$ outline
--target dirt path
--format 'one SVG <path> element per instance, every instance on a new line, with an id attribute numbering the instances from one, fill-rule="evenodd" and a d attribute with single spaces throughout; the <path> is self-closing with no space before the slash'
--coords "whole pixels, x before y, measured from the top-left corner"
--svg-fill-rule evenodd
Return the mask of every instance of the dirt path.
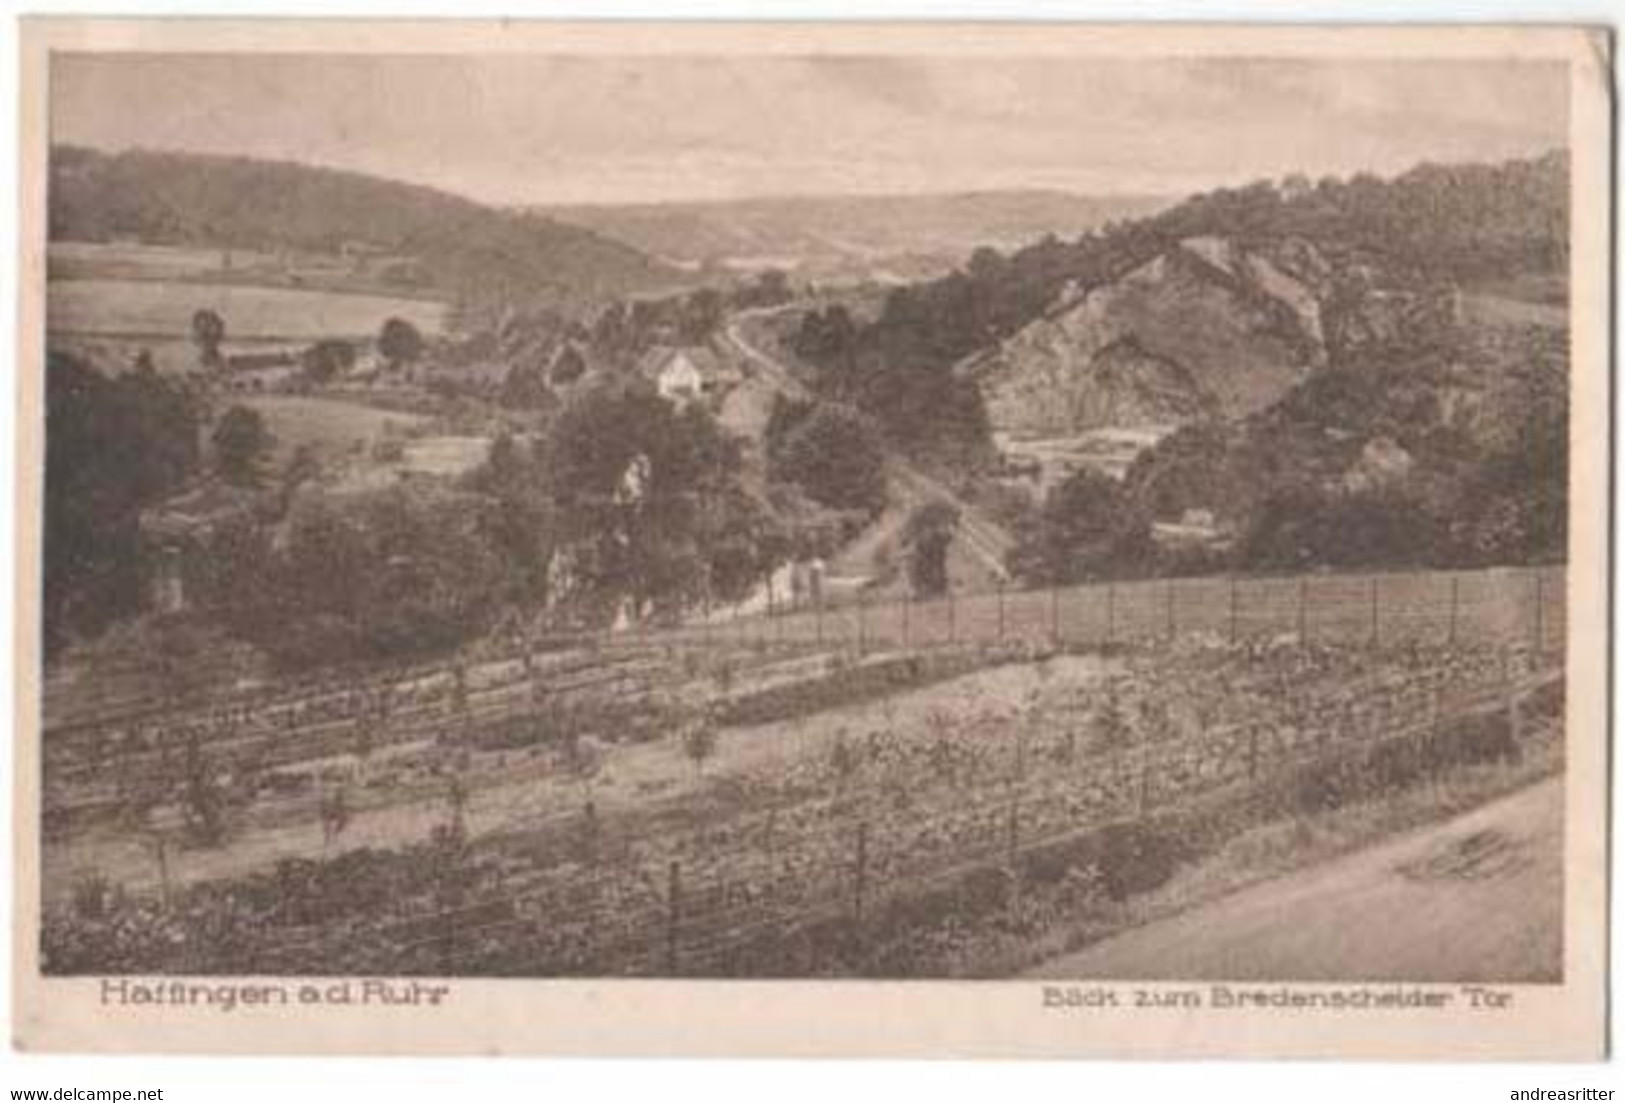
<path id="1" fill-rule="evenodd" d="M 1273 880 L 1169 919 L 1155 922 L 1038 966 L 1028 974 L 1035 977 L 1164 980 L 1533 982 L 1557 980 L 1562 969 L 1562 778 L 1547 780 L 1447 822 L 1412 833 L 1323 866 Z"/>

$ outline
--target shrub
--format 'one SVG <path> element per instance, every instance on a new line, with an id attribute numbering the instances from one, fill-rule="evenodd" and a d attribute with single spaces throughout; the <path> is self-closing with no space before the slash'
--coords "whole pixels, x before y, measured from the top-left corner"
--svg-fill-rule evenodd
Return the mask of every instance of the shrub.
<path id="1" fill-rule="evenodd" d="M 1171 878 L 1182 856 L 1180 841 L 1170 834 L 1165 834 L 1148 825 L 1135 823 L 1109 825 L 1103 832 L 1101 843 L 1101 882 L 1107 894 L 1116 901 L 1160 887 Z"/>

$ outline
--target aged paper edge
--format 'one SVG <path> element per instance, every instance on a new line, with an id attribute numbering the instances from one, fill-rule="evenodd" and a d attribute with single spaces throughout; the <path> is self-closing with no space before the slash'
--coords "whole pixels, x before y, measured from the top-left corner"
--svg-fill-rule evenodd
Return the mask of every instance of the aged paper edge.
<path id="1" fill-rule="evenodd" d="M 1499 987 L 1515 995 L 1512 1008 L 1489 1014 L 1455 1002 L 1449 1011 L 1340 1013 L 1279 1010 L 1164 1009 L 1107 1013 L 1043 1009 L 1041 982 L 451 980 L 441 1005 L 127 1009 L 102 1004 L 100 979 L 43 979 L 38 968 L 39 579 L 43 422 L 40 372 L 18 371 L 14 960 L 14 1045 L 24 1050 L 228 1054 L 463 1054 L 1101 1057 L 1172 1058 L 1596 1059 L 1604 1056 L 1606 1027 L 1610 417 L 1611 39 L 1603 29 L 1526 26 L 1302 26 L 1069 24 L 569 23 L 490 21 L 210 20 L 24 18 L 22 29 L 21 220 L 19 366 L 43 362 L 44 256 L 49 57 L 52 51 L 663 54 L 887 54 L 1235 56 L 1421 58 L 1512 56 L 1566 61 L 1571 72 L 1571 492 L 1568 645 L 1564 983 Z M 320 978 L 199 978 L 200 983 L 327 988 Z M 1204 985 L 1118 983 L 1112 988 L 1159 991 Z M 1338 986 L 1296 984 L 1303 994 Z"/>

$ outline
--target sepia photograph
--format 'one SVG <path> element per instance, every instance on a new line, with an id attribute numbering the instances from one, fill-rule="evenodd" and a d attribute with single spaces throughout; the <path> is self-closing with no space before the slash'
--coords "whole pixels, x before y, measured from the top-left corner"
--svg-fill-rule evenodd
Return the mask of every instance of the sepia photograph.
<path id="1" fill-rule="evenodd" d="M 432 1013 L 443 1003 L 618 993 L 594 1014 L 636 1017 L 638 981 L 724 1000 L 746 980 L 770 999 L 911 999 L 912 1041 L 828 1042 L 833 1050 L 1009 1049 L 973 1009 L 996 999 L 1047 1025 L 1031 1049 L 1136 1055 L 1133 1039 L 1083 1036 L 1091 1009 L 1145 1019 L 1159 1052 L 1196 1055 L 1175 1014 L 1228 1017 L 1214 1050 L 1284 1007 L 1363 1042 L 1473 1053 L 1597 1053 L 1603 1019 L 1607 370 L 1606 39 L 1571 30 L 962 32 L 946 28 L 388 25 L 356 38 L 336 24 L 41 21 L 33 26 L 23 282 L 38 312 L 23 344 L 21 653 L 36 665 L 19 693 L 19 1029 L 102 1049 L 153 1011 L 304 1019 L 295 1048 L 319 1048 L 324 1014 Z M 773 1050 L 786 1044 L 772 1014 L 758 1042 L 670 1041 L 676 1050 Z M 932 1042 L 931 1007 L 947 991 L 966 1022 Z M 1433 1014 L 1449 1045 L 1367 1011 Z M 1258 1049 L 1296 1054 L 1276 1018 Z"/>

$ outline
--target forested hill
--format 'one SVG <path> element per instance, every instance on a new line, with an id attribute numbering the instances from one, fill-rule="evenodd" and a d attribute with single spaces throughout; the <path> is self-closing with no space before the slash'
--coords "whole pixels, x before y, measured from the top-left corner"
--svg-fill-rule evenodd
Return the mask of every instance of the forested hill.
<path id="1" fill-rule="evenodd" d="M 897 435 L 929 446 L 985 431 L 985 419 L 974 411 L 975 399 L 952 375 L 954 364 L 1013 335 L 1068 296 L 1110 283 L 1193 238 L 1214 237 L 1248 249 L 1294 239 L 1312 244 L 1340 273 L 1363 273 L 1385 284 L 1411 287 L 1500 283 L 1527 275 L 1549 276 L 1561 292 L 1568 226 L 1568 155 L 1555 152 L 1538 158 L 1497 164 L 1423 165 L 1387 181 L 1364 173 L 1347 180 L 1290 178 L 1200 194 L 1153 216 L 1114 224 L 1071 241 L 1050 238 L 1010 254 L 981 249 L 964 268 L 940 279 L 899 288 L 891 293 L 879 318 L 863 327 L 822 319 L 798 341 L 798 351 L 824 368 L 833 383 L 886 422 Z"/>
<path id="2" fill-rule="evenodd" d="M 132 239 L 148 243 L 335 252 L 349 243 L 419 260 L 436 289 L 465 300 L 535 299 L 586 301 L 675 286 L 682 274 L 628 246 L 575 226 L 534 214 L 500 210 L 430 188 L 291 162 L 139 150 L 111 154 L 79 147 L 55 146 L 50 165 L 49 226 L 52 240 L 96 241 Z"/>

